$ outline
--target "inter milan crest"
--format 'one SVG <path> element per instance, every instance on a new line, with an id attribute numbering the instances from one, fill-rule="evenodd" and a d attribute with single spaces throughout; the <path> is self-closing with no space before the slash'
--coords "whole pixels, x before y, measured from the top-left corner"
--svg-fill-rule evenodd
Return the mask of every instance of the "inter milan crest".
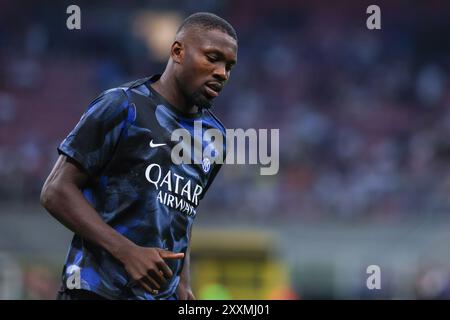
<path id="1" fill-rule="evenodd" d="M 208 158 L 204 158 L 202 162 L 202 167 L 204 172 L 207 173 L 209 172 L 211 164 L 209 159 Z"/>

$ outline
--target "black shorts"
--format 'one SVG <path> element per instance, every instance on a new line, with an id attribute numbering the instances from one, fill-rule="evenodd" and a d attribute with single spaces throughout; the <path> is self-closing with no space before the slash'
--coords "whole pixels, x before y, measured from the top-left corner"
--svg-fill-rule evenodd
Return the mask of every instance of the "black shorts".
<path id="1" fill-rule="evenodd" d="M 62 289 L 57 292 L 56 300 L 107 300 L 107 299 L 93 292 L 87 290 L 79 289 Z"/>

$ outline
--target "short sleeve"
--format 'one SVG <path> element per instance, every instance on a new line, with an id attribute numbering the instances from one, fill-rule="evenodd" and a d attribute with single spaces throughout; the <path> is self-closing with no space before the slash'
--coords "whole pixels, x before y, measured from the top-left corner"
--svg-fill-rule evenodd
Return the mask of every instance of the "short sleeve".
<path id="1" fill-rule="evenodd" d="M 112 89 L 103 93 L 92 102 L 75 127 L 57 148 L 59 154 L 64 154 L 71 158 L 83 167 L 90 176 L 95 176 L 102 170 L 111 159 L 126 124 L 128 109 L 128 99 L 125 93 L 122 89 Z"/>

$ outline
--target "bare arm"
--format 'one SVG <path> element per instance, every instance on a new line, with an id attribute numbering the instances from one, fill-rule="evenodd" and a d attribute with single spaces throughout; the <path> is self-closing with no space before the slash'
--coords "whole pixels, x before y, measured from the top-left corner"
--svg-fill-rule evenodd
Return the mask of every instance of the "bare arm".
<path id="1" fill-rule="evenodd" d="M 178 289 L 178 295 L 180 300 L 194 300 L 196 299 L 193 293 L 191 288 L 190 275 L 190 245 L 189 243 L 185 256 L 183 268 L 180 277 L 180 283 Z M 191 228 L 190 235 L 190 240 L 192 236 L 192 230 Z"/>
<path id="2" fill-rule="evenodd" d="M 184 257 L 183 253 L 177 254 L 157 248 L 144 248 L 136 245 L 104 222 L 96 211 L 85 198 L 80 189 L 85 186 L 88 180 L 87 174 L 65 156 L 61 155 L 44 184 L 41 194 L 41 203 L 51 215 L 72 231 L 91 242 L 100 246 L 109 252 L 122 263 L 131 277 L 149 291 L 157 290 L 166 283 L 166 279 L 170 278 L 174 275 L 163 259 L 179 259 Z"/>
<path id="3" fill-rule="evenodd" d="M 61 154 L 44 184 L 41 194 L 41 203 L 48 211 L 51 215 L 68 228 L 82 237 L 104 248 L 114 256 L 120 260 L 120 254 L 133 245 L 131 241 L 117 232 L 102 220 L 98 214 L 94 209 L 87 201 L 80 190 L 86 185 L 88 178 L 87 174 L 80 169 L 65 156 Z"/>

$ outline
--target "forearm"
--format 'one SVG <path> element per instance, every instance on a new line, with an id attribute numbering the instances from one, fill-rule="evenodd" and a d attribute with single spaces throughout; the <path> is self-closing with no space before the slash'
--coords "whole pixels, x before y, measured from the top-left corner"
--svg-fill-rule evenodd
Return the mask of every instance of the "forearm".
<path id="1" fill-rule="evenodd" d="M 61 173 L 64 165 L 67 171 L 67 162 L 65 157 L 61 157 L 45 183 L 41 195 L 41 203 L 48 212 L 66 227 L 85 239 L 103 248 L 108 251 L 115 257 L 120 260 L 122 252 L 126 252 L 127 248 L 133 244 L 130 240 L 123 236 L 103 221 L 95 210 L 88 202 L 81 192 L 80 188 L 77 184 L 81 185 L 85 182 L 83 177 L 78 177 L 73 181 L 67 178 L 65 173 Z"/>
<path id="2" fill-rule="evenodd" d="M 64 186 L 52 192 L 51 199 L 45 207 L 50 213 L 54 217 L 65 226 L 83 238 L 95 244 L 100 246 L 111 253 L 111 254 L 120 260 L 120 253 L 128 246 L 134 244 L 103 221 L 95 210 L 86 200 L 80 190 L 73 186 Z"/>
<path id="3" fill-rule="evenodd" d="M 187 249 L 185 254 L 185 258 L 182 271 L 181 270 L 180 281 L 177 292 L 178 294 L 178 298 L 181 300 L 196 300 L 195 296 L 192 291 L 191 287 L 190 272 L 190 244 Z"/>
<path id="4" fill-rule="evenodd" d="M 183 267 L 180 277 L 180 282 L 186 285 L 190 286 L 190 248 L 189 246 L 186 252 Z"/>

